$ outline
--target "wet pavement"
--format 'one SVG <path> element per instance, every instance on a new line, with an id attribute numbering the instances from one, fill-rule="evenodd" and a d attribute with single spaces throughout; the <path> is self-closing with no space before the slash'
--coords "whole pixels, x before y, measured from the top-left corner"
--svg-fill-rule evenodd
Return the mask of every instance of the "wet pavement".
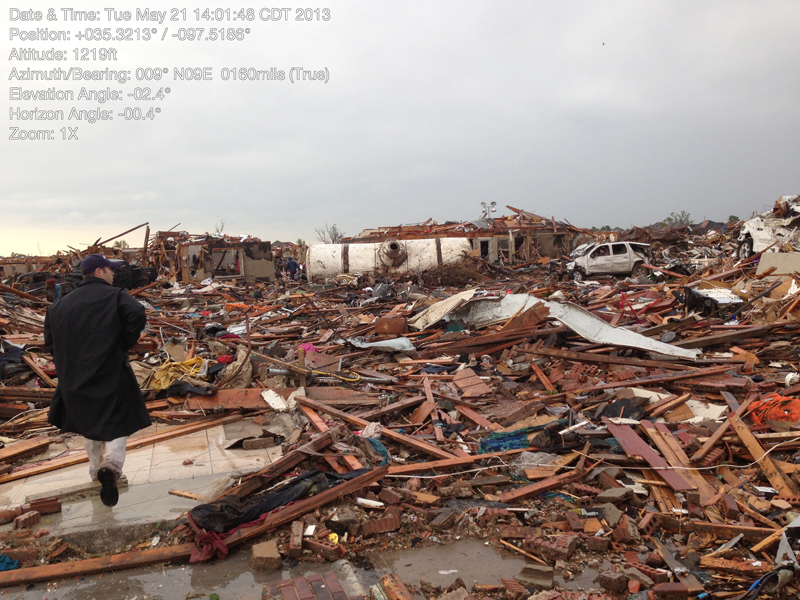
<path id="1" fill-rule="evenodd" d="M 269 572 L 252 572 L 249 564 L 250 554 L 247 548 L 234 552 L 224 560 L 201 565 L 155 566 L 44 584 L 36 584 L 24 589 L 17 587 L 0 591 L 0 598 L 12 600 L 145 600 L 170 600 L 207 597 L 215 592 L 221 600 L 260 600 L 263 584 L 317 573 L 334 572 L 349 596 L 369 595 L 369 587 L 377 583 L 382 575 L 395 572 L 408 586 L 418 586 L 421 581 L 440 586 L 448 586 L 460 576 L 469 588 L 476 583 L 498 585 L 501 578 L 513 578 L 525 564 L 525 560 L 494 549 L 490 542 L 466 539 L 448 544 L 371 554 L 373 570 L 358 568 L 344 560 L 333 563 L 313 563 L 305 560 L 293 568 Z M 573 580 L 565 583 L 560 577 L 555 578 L 558 585 L 572 589 L 597 587 L 591 583 L 598 571 L 587 568 Z"/>

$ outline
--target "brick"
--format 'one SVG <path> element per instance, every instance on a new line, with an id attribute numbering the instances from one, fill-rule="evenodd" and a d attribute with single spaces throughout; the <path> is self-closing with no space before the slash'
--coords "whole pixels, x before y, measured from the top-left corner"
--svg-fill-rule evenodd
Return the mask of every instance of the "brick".
<path id="1" fill-rule="evenodd" d="M 287 554 L 290 558 L 299 559 L 302 555 L 302 547 L 304 524 L 300 521 L 294 521 L 291 525 L 290 535 L 287 550 Z"/>
<path id="2" fill-rule="evenodd" d="M 39 557 L 38 549 L 32 548 L 7 548 L 0 551 L 0 553 L 8 557 L 13 560 L 18 560 L 22 563 L 31 563 L 37 561 Z"/>
<path id="3" fill-rule="evenodd" d="M 524 539 L 523 547 L 528 551 L 553 560 L 567 560 L 574 553 L 578 546 L 581 538 L 580 534 L 571 532 L 559 536 L 553 540 L 542 538 L 533 537 Z"/>
<path id="4" fill-rule="evenodd" d="M 526 599 L 529 595 L 528 591 L 519 583 L 513 579 L 501 579 L 501 583 L 505 589 L 505 596 L 507 600 L 521 600 Z"/>
<path id="5" fill-rule="evenodd" d="M 33 501 L 33 502 L 22 505 L 21 509 L 23 513 L 31 511 L 35 511 L 40 513 L 40 515 L 44 515 L 62 512 L 61 501 L 57 498 L 46 498 Z"/>
<path id="6" fill-rule="evenodd" d="M 610 539 L 605 537 L 591 536 L 584 536 L 584 540 L 588 549 L 594 552 L 607 552 L 610 547 Z"/>
<path id="7" fill-rule="evenodd" d="M 567 490 L 574 495 L 579 496 L 595 496 L 601 493 L 604 490 L 601 488 L 579 483 L 572 483 L 567 486 Z"/>
<path id="8" fill-rule="evenodd" d="M 725 493 L 720 500 L 719 507 L 726 519 L 737 520 L 740 514 L 740 511 L 735 499 L 731 496 Z"/>
<path id="9" fill-rule="evenodd" d="M 656 585 L 653 590 L 656 600 L 688 600 L 688 588 L 681 582 L 670 582 Z"/>
<path id="10" fill-rule="evenodd" d="M 517 575 L 515 579 L 528 587 L 532 587 L 538 590 L 545 590 L 552 589 L 554 578 L 554 569 L 548 566 L 531 563 L 527 563 Z"/>
<path id="11" fill-rule="evenodd" d="M 622 593 L 627 591 L 627 583 L 628 579 L 626 575 L 620 572 L 604 571 L 598 574 L 598 581 L 601 587 L 613 593 Z"/>
<path id="12" fill-rule="evenodd" d="M 404 503 L 402 506 L 410 511 L 414 513 L 423 521 L 431 522 L 436 516 L 436 513 L 430 510 L 419 507 L 409 504 Z"/>
<path id="13" fill-rule="evenodd" d="M 635 553 L 631 553 L 633 557 L 628 557 L 626 552 L 627 566 L 637 570 L 655 583 L 661 583 L 668 582 L 670 578 L 670 572 L 666 570 L 657 568 L 641 563 Z"/>
<path id="14" fill-rule="evenodd" d="M 39 522 L 41 517 L 40 513 L 33 511 L 29 511 L 19 516 L 14 519 L 13 524 L 14 529 L 30 528 L 31 527 Z"/>
<path id="15" fill-rule="evenodd" d="M 312 587 L 317 600 L 331 600 L 332 597 L 321 574 L 313 574 L 306 577 L 309 585 Z"/>
<path id="16" fill-rule="evenodd" d="M 280 583 L 279 589 L 281 596 L 282 600 L 299 600 L 299 599 L 293 584 L 293 581 L 289 580 L 289 581 Z"/>
<path id="17" fill-rule="evenodd" d="M 500 528 L 499 533 L 501 538 L 508 539 L 523 539 L 527 537 L 535 536 L 537 532 L 537 529 L 533 527 L 515 526 L 506 526 Z"/>
<path id="18" fill-rule="evenodd" d="M 329 562 L 333 562 L 345 556 L 346 550 L 341 544 L 335 545 L 327 541 L 304 539 L 303 544 L 304 549 L 308 549 Z"/>
<path id="19" fill-rule="evenodd" d="M 299 600 L 314 600 L 315 596 L 308 582 L 305 578 L 301 576 L 293 579 L 294 586 L 296 590 Z"/>
<path id="20" fill-rule="evenodd" d="M 601 472 L 597 477 L 598 486 L 605 490 L 624 487 L 617 482 L 615 478 L 606 472 Z"/>
<path id="21" fill-rule="evenodd" d="M 616 505 L 629 500 L 633 497 L 634 493 L 632 489 L 624 487 L 620 487 L 618 488 L 613 488 L 607 489 L 597 495 L 595 499 L 597 503 L 611 503 Z"/>
<path id="22" fill-rule="evenodd" d="M 645 564 L 652 567 L 662 567 L 665 563 L 663 557 L 656 552 L 649 552 L 645 560 Z"/>
<path id="23" fill-rule="evenodd" d="M 268 541 L 252 546 L 250 564 L 252 571 L 275 570 L 280 569 L 282 565 L 282 559 L 279 552 L 276 540 L 268 540 Z"/>
<path id="24" fill-rule="evenodd" d="M 275 446 L 275 442 L 274 438 L 268 437 L 266 438 L 261 438 L 245 439 L 242 444 L 243 450 L 255 450 L 260 449 L 271 448 Z"/>
<path id="25" fill-rule="evenodd" d="M 640 521 L 638 526 L 641 533 L 643 533 L 648 536 L 652 536 L 655 532 L 656 527 L 657 523 L 657 515 L 649 511 Z"/>
<path id="26" fill-rule="evenodd" d="M 572 531 L 582 532 L 584 528 L 584 524 L 578 514 L 572 511 L 567 511 L 567 520 Z"/>
<path id="27" fill-rule="evenodd" d="M 632 519 L 630 519 L 627 515 L 623 515 L 617 528 L 614 529 L 612 533 L 612 537 L 614 541 L 621 544 L 639 542 L 642 540 L 638 528 Z"/>
<path id="28" fill-rule="evenodd" d="M 379 499 L 383 502 L 390 505 L 399 504 L 403 501 L 403 496 L 399 493 L 390 488 L 383 488 L 379 495 Z"/>
<path id="29" fill-rule="evenodd" d="M 360 533 L 366 537 L 399 529 L 401 525 L 399 517 L 397 514 L 378 519 L 371 519 L 362 523 Z"/>

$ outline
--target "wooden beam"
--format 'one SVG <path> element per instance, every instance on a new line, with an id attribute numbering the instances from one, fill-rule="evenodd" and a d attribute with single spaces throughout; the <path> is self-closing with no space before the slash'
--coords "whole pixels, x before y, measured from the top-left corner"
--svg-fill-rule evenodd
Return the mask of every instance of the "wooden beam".
<path id="1" fill-rule="evenodd" d="M 675 491 L 688 491 L 696 488 L 675 472 L 663 458 L 636 434 L 629 425 L 617 425 L 604 418 L 603 420 L 612 436 L 617 440 L 625 453 L 630 457 L 636 459 L 642 459 L 649 463 L 660 477 Z"/>
<path id="2" fill-rule="evenodd" d="M 426 453 L 441 459 L 451 459 L 456 458 L 454 455 L 439 448 L 433 445 L 403 434 L 384 428 L 382 432 L 382 436 L 407 446 L 415 450 Z M 370 422 L 363 419 L 302 396 L 297 395 L 296 399 L 298 404 L 311 407 L 318 411 L 334 416 L 345 422 L 362 428 L 367 426 Z"/>
<path id="3" fill-rule="evenodd" d="M 650 368 L 657 368 L 669 370 L 686 370 L 686 366 L 678 365 L 665 361 L 658 361 L 605 355 L 551 348 L 538 348 L 536 349 L 525 349 L 524 352 L 538 355 L 564 359 L 570 361 L 599 363 Z"/>
<path id="4" fill-rule="evenodd" d="M 690 459 L 693 463 L 703 459 L 726 433 L 730 427 L 729 423 L 724 423 L 708 438 L 700 449 Z M 749 406 L 758 396 L 756 395 L 751 395 L 744 403 L 738 407 L 735 413 L 738 416 L 742 416 Z"/>
<path id="5" fill-rule="evenodd" d="M 4 463 L 9 462 L 23 456 L 42 451 L 48 447 L 52 441 L 49 435 L 42 435 L 26 440 L 22 440 L 9 444 L 0 450 L 0 463 Z"/>
<path id="6" fill-rule="evenodd" d="M 422 395 L 416 396 L 394 402 L 380 408 L 369 410 L 357 414 L 357 416 L 363 419 L 371 421 L 388 414 L 406 409 L 421 403 L 426 397 Z"/>
<path id="7" fill-rule="evenodd" d="M 758 463 L 759 467 L 774 488 L 782 495 L 794 496 L 800 494 L 797 485 L 778 468 L 771 457 L 765 451 L 759 442 L 737 414 L 729 414 L 728 419 L 736 432 L 753 457 Z"/>
<path id="8" fill-rule="evenodd" d="M 46 383 L 48 387 L 52 388 L 56 388 L 56 383 L 47 375 L 30 355 L 26 353 L 27 354 L 23 354 L 23 360 L 35 373 L 42 381 Z"/>
<path id="9" fill-rule="evenodd" d="M 413 474 L 431 470 L 436 470 L 472 464 L 488 458 L 510 456 L 521 453 L 529 449 L 519 449 L 461 457 L 445 460 L 422 462 L 400 465 L 391 466 L 389 469 L 389 475 Z"/>
<path id="10" fill-rule="evenodd" d="M 322 450 L 333 442 L 332 433 L 328 431 L 290 452 L 263 469 L 246 477 L 240 484 L 226 491 L 217 498 L 218 499 L 226 495 L 234 495 L 241 498 L 259 489 L 277 477 L 295 466 L 313 454 Z"/>
<path id="11" fill-rule="evenodd" d="M 311 422 L 316 429 L 322 433 L 329 431 L 330 428 L 312 408 L 300 405 L 301 410 Z M 344 462 L 346 463 L 350 470 L 356 470 L 365 468 L 356 457 L 351 455 L 342 456 Z M 335 457 L 330 456 L 326 456 L 325 459 L 334 468 L 338 471 L 340 467 Z M 344 472 L 348 472 L 345 468 Z"/>
<path id="12" fill-rule="evenodd" d="M 499 495 L 498 497 L 501 502 L 513 502 L 531 497 L 576 481 L 582 477 L 586 472 L 575 470 L 549 478 L 539 482 L 512 490 Z"/>

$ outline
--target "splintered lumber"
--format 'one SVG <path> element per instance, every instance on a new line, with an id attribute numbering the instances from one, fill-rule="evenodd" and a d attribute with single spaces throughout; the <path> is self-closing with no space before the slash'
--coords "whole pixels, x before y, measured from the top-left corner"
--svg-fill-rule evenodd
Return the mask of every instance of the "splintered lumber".
<path id="1" fill-rule="evenodd" d="M 311 455 L 315 455 L 332 443 L 333 439 L 331 432 L 327 431 L 302 446 L 290 452 L 263 469 L 246 477 L 242 483 L 224 492 L 220 497 L 228 495 L 234 495 L 241 498 L 259 489 L 283 473 L 294 467 Z"/>
<path id="2" fill-rule="evenodd" d="M 384 575 L 381 579 L 381 585 L 388 599 L 389 600 L 412 600 L 413 596 L 406 587 L 398 575 L 393 573 L 388 575 Z"/>
<path id="3" fill-rule="evenodd" d="M 195 396 L 188 399 L 186 407 L 190 410 L 212 410 L 217 407 L 221 406 L 226 409 L 232 410 L 239 409 L 244 409 L 255 410 L 268 408 L 268 406 L 262 395 L 265 388 L 246 388 L 244 389 L 229 389 L 219 390 L 214 394 L 206 396 Z"/>
<path id="4" fill-rule="evenodd" d="M 5 571 L 0 572 L 0 587 L 46 582 L 60 579 L 86 576 L 101 573 L 188 559 L 195 548 L 194 542 L 179 545 L 120 554 L 91 559 Z M 224 539 L 224 543 L 229 547 L 238 545 L 261 535 L 279 526 L 292 521 L 327 504 L 332 501 L 361 489 L 385 476 L 388 467 L 384 466 L 370 471 L 360 476 L 312 496 L 303 499 L 273 512 L 257 525 L 239 529 Z"/>
<path id="5" fill-rule="evenodd" d="M 487 385 L 477 376 L 473 370 L 468 367 L 457 372 L 452 382 L 464 392 L 464 397 L 474 397 L 488 395 L 492 394 L 492 389 Z"/>
<path id="6" fill-rule="evenodd" d="M 406 409 L 421 403 L 425 398 L 425 396 L 420 395 L 390 403 L 383 407 L 362 412 L 357 414 L 358 417 L 367 420 L 373 420 L 388 414 Z"/>
<path id="7" fill-rule="evenodd" d="M 784 532 L 785 528 L 783 528 L 773 532 L 770 536 L 765 538 L 750 548 L 750 550 L 753 554 L 757 554 L 765 550 L 774 544 L 777 544 L 780 540 Z"/>
<path id="8" fill-rule="evenodd" d="M 481 454 L 436 461 L 412 463 L 408 464 L 390 466 L 389 471 L 389 475 L 395 475 L 419 473 L 430 470 L 436 470 L 472 464 L 488 458 L 511 456 L 529 450 L 526 448 L 491 453 Z"/>
<path id="9" fill-rule="evenodd" d="M 693 463 L 701 460 L 707 455 L 730 428 L 729 422 L 726 422 L 719 427 L 705 442 L 701 448 L 690 459 Z M 752 394 L 747 400 L 736 409 L 735 414 L 736 416 L 741 417 L 750 405 L 758 396 Z"/>
<path id="10" fill-rule="evenodd" d="M 410 418 L 411 423 L 421 425 L 436 408 L 437 404 L 433 397 L 430 381 L 427 377 L 423 381 L 423 385 L 426 401 L 413 412 Z"/>
<path id="11" fill-rule="evenodd" d="M 8 292 L 29 300 L 45 304 L 50 304 L 50 302 L 45 299 L 38 298 L 25 292 L 23 292 L 0 283 L 0 291 Z"/>
<path id="12" fill-rule="evenodd" d="M 596 390 L 609 389 L 627 387 L 637 387 L 648 386 L 659 383 L 664 383 L 683 379 L 700 377 L 717 374 L 736 369 L 739 365 L 723 365 L 719 366 L 676 372 L 665 374 L 653 375 L 631 380 L 607 383 L 574 390 L 570 390 L 570 393 L 579 394 L 590 392 Z"/>
<path id="13" fill-rule="evenodd" d="M 27 354 L 23 354 L 23 361 L 34 371 L 37 376 L 51 388 L 55 388 L 56 384 L 41 368 L 31 356 Z"/>
<path id="14" fill-rule="evenodd" d="M 685 370 L 686 366 L 673 364 L 665 361 L 658 361 L 624 357 L 612 356 L 604 354 L 596 354 L 551 348 L 537 348 L 533 349 L 525 349 L 526 353 L 565 359 L 570 361 L 585 362 L 591 362 L 609 364 L 655 368 L 670 370 Z"/>
<path id="15" fill-rule="evenodd" d="M 539 382 L 545 387 L 545 389 L 551 392 L 555 392 L 559 391 L 553 385 L 541 369 L 535 362 L 531 362 L 530 366 Z"/>
<path id="16" fill-rule="evenodd" d="M 19 400 L 27 402 L 45 402 L 49 403 L 53 396 L 56 388 L 37 388 L 15 387 L 0 387 L 0 401 L 12 401 Z"/>
<path id="17" fill-rule="evenodd" d="M 765 451 L 759 442 L 737 414 L 729 414 L 728 418 L 732 426 L 767 478 L 772 486 L 777 490 L 780 495 L 786 495 L 790 496 L 799 495 L 800 491 L 795 483 L 780 470 L 771 457 Z"/>
<path id="18" fill-rule="evenodd" d="M 499 430 L 504 428 L 500 425 L 492 422 L 479 415 L 478 413 L 459 402 L 454 402 L 456 406 L 456 410 L 462 415 L 480 427 L 493 430 Z"/>
<path id="19" fill-rule="evenodd" d="M 454 455 L 426 442 L 416 439 L 410 436 L 399 433 L 385 427 L 382 432 L 382 436 L 407 446 L 415 450 L 426 453 L 441 459 L 451 459 L 456 458 Z M 318 411 L 338 418 L 345 422 L 362 428 L 367 426 L 370 422 L 363 419 L 315 401 L 303 396 L 298 395 L 296 398 L 298 404 L 310 407 Z"/>
<path id="20" fill-rule="evenodd" d="M 670 468 L 669 464 L 634 432 L 629 425 L 617 425 L 604 418 L 605 423 L 610 433 L 620 444 L 623 450 L 629 457 L 640 460 L 646 460 L 661 478 L 675 491 L 688 491 L 696 488 Z"/>
<path id="21" fill-rule="evenodd" d="M 710 482 L 698 471 L 689 467 L 689 460 L 670 430 L 663 423 L 654 424 L 647 420 L 642 420 L 641 426 L 647 435 L 651 439 L 667 461 L 674 467 L 685 469 L 685 476 L 697 489 L 703 503 L 716 495 L 716 490 Z"/>
<path id="22" fill-rule="evenodd" d="M 512 490 L 499 495 L 499 501 L 509 503 L 528 498 L 540 494 L 576 481 L 584 475 L 585 471 L 574 470 L 566 473 L 549 478 L 539 482 Z"/>
<path id="23" fill-rule="evenodd" d="M 242 419 L 242 415 L 231 415 L 219 418 L 215 418 L 180 426 L 173 427 L 165 431 L 127 440 L 126 450 L 131 450 L 211 428 L 217 426 L 235 422 Z M 19 470 L 5 475 L 0 476 L 0 484 L 48 472 L 62 468 L 88 462 L 88 457 L 85 450 L 74 455 L 50 460 L 36 466 Z"/>
<path id="24" fill-rule="evenodd" d="M 300 405 L 300 409 L 306 416 L 317 430 L 322 433 L 329 431 L 330 428 L 312 408 Z M 351 455 L 342 456 L 344 462 L 346 463 L 350 470 L 357 470 L 364 467 L 356 457 Z M 336 459 L 336 457 L 326 456 L 325 459 L 338 472 L 341 468 Z M 347 468 L 342 471 L 347 473 Z"/>
<path id="25" fill-rule="evenodd" d="M 43 451 L 49 446 L 52 440 L 48 435 L 41 435 L 36 437 L 25 440 L 21 440 L 8 445 L 0 450 L 0 463 L 9 462 L 18 458 L 38 452 Z"/>
<path id="26" fill-rule="evenodd" d="M 673 409 L 676 408 L 684 403 L 692 396 L 689 392 L 678 397 L 670 397 L 649 405 L 645 407 L 645 414 L 656 418 Z"/>
<path id="27" fill-rule="evenodd" d="M 747 329 L 740 329 L 718 334 L 703 337 L 684 340 L 677 342 L 671 345 L 687 349 L 700 348 L 730 342 L 757 336 L 762 336 L 771 330 L 775 325 L 770 323 L 770 325 L 755 327 Z"/>

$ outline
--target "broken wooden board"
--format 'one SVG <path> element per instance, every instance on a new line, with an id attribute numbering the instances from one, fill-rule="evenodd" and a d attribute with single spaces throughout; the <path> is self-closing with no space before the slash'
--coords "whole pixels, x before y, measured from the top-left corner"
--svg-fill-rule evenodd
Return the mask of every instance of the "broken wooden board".
<path id="1" fill-rule="evenodd" d="M 338 472 L 342 473 L 351 470 L 357 470 L 364 467 L 356 457 L 351 455 L 341 457 L 349 469 L 342 469 L 335 457 L 329 456 L 324 456 L 325 460 Z M 316 412 L 314 409 L 300 405 L 300 409 L 319 432 L 323 433 L 329 431 L 329 427 Z"/>
<path id="2" fill-rule="evenodd" d="M 778 491 L 779 495 L 793 496 L 800 495 L 800 490 L 793 480 L 784 474 L 774 462 L 771 456 L 769 456 L 755 437 L 737 414 L 729 414 L 728 418 L 732 426 L 754 458 L 758 463 L 759 467 L 774 488 Z"/>
<path id="3" fill-rule="evenodd" d="M 701 460 L 707 455 L 730 428 L 729 423 L 724 423 L 706 440 L 701 449 L 696 452 L 690 459 L 693 463 Z M 735 414 L 738 416 L 742 416 L 749 406 L 758 396 L 756 395 L 752 395 L 736 409 Z"/>
<path id="4" fill-rule="evenodd" d="M 266 409 L 268 406 L 261 394 L 266 388 L 247 388 L 243 389 L 227 389 L 219 390 L 214 394 L 206 396 L 194 396 L 187 399 L 186 403 L 188 410 L 212 410 L 220 406 L 229 410 L 237 409 L 250 410 Z"/>
<path id="5" fill-rule="evenodd" d="M 498 457 L 505 457 L 512 456 L 529 450 L 526 448 L 490 453 L 480 454 L 463 457 L 458 457 L 446 460 L 413 463 L 401 465 L 395 465 L 389 467 L 389 475 L 402 475 L 419 473 L 431 470 L 438 470 L 472 464 L 489 458 Z"/>
<path id="6" fill-rule="evenodd" d="M 625 453 L 631 458 L 642 459 L 649 463 L 660 477 L 675 491 L 685 491 L 692 490 L 696 488 L 675 472 L 665 460 L 636 434 L 629 425 L 617 425 L 604 418 L 605 423 L 609 431 L 619 443 Z"/>
<path id="7" fill-rule="evenodd" d="M 471 368 L 466 368 L 456 373 L 452 382 L 464 392 L 463 397 L 473 397 L 489 395 L 493 393 L 492 389 L 487 385 L 477 376 Z"/>
<path id="8" fill-rule="evenodd" d="M 578 452 L 574 451 L 560 456 L 550 464 L 542 466 L 524 469 L 526 479 L 531 480 L 543 479 L 554 476 L 559 471 L 570 464 L 582 455 Z"/>
<path id="9" fill-rule="evenodd" d="M 425 396 L 419 395 L 421 396 L 415 396 L 394 402 L 388 404 L 380 408 L 365 411 L 356 415 L 361 418 L 367 420 L 375 420 L 385 415 L 406 409 L 421 403 L 425 400 Z"/>
<path id="10" fill-rule="evenodd" d="M 584 476 L 584 471 L 575 470 L 559 475 L 555 476 L 533 484 L 525 486 L 503 493 L 498 496 L 499 501 L 509 503 L 535 496 L 550 490 L 558 488 L 578 480 Z"/>
<path id="11" fill-rule="evenodd" d="M 6 463 L 28 455 L 46 450 L 52 441 L 49 435 L 41 435 L 36 437 L 24 440 L 20 440 L 7 445 L 0 450 L 0 463 Z"/>
<path id="12" fill-rule="evenodd" d="M 423 386 L 426 398 L 426 401 L 413 412 L 410 418 L 411 423 L 419 425 L 425 422 L 425 421 L 436 408 L 437 404 L 433 397 L 432 393 L 430 380 L 426 377 L 423 381 Z"/>
<path id="13" fill-rule="evenodd" d="M 382 432 L 383 437 L 402 444 L 415 450 L 426 453 L 441 459 L 451 459 L 456 457 L 454 455 L 441 449 L 434 445 L 394 431 L 388 428 L 384 428 Z M 336 417 L 345 422 L 362 428 L 367 426 L 370 422 L 360 418 L 318 402 L 304 396 L 297 395 L 296 399 L 299 404 L 310 407 L 320 412 Z"/>

